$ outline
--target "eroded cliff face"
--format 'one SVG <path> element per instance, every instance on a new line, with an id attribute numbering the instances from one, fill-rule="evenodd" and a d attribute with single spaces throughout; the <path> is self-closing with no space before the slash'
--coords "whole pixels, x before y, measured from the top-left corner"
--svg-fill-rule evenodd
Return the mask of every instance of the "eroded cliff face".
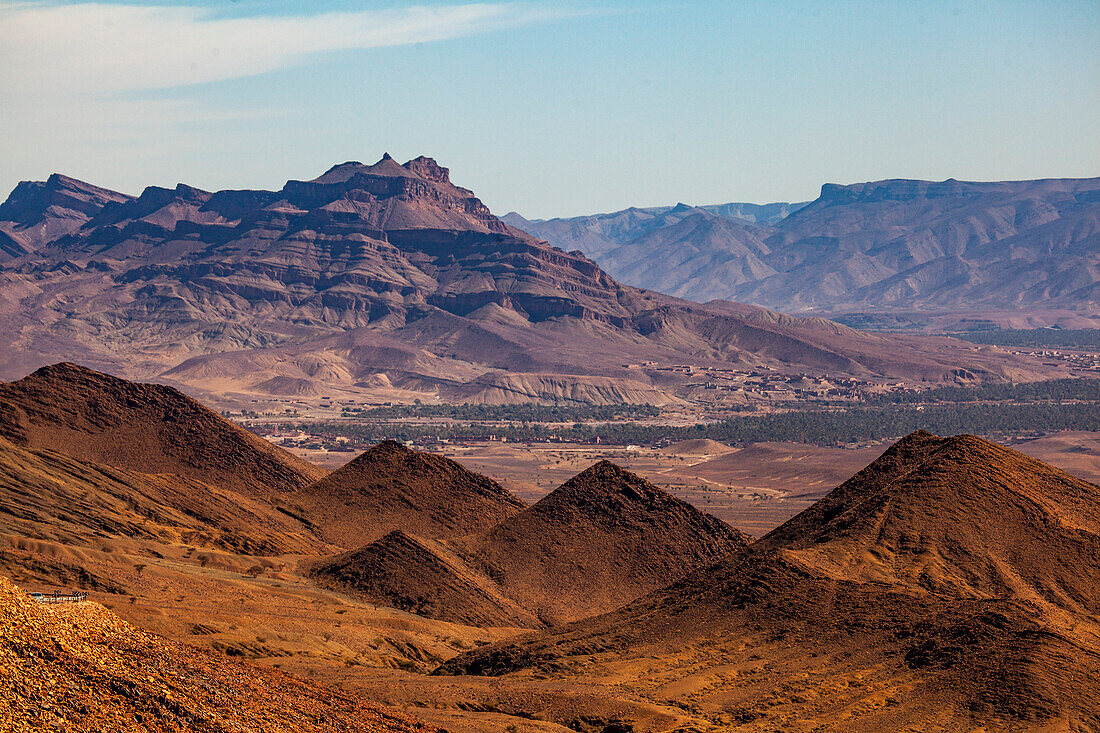
<path id="1" fill-rule="evenodd" d="M 448 171 L 429 158 L 417 158 L 402 166 L 388 156 L 372 166 L 348 162 L 311 181 L 289 181 L 280 191 L 225 191 L 210 193 L 181 184 L 174 189 L 151 187 L 134 199 L 73 183 L 68 198 L 84 193 L 72 206 L 85 220 L 70 217 L 70 227 L 53 226 L 61 234 L 35 247 L 36 256 L 18 269 L 46 288 L 96 290 L 94 302 L 70 303 L 72 315 L 92 324 L 106 316 L 134 327 L 224 322 L 231 311 L 236 323 L 286 336 L 303 327 L 332 331 L 389 320 L 413 320 L 427 305 L 463 316 L 493 302 L 533 322 L 562 316 L 622 323 L 628 313 L 616 300 L 616 284 L 591 261 L 558 251 L 529 237 L 511 233 L 470 191 L 450 184 Z M 34 201 L 17 207 L 18 201 L 6 207 L 31 222 Z M 53 214 L 44 208 L 37 216 L 49 219 Z M 254 337 L 241 345 L 257 345 Z"/>
<path id="2" fill-rule="evenodd" d="M 570 377 L 567 383 L 538 393 L 619 394 L 653 388 L 651 378 L 624 369 L 626 362 L 789 363 L 861 374 L 876 373 L 938 379 L 960 366 L 977 375 L 1003 373 L 1003 366 L 978 353 L 931 356 L 935 347 L 897 342 L 800 320 L 760 322 L 758 310 L 701 305 L 622 285 L 580 252 L 566 252 L 503 224 L 469 190 L 452 184 L 448 170 L 425 156 L 400 164 L 387 155 L 373 165 L 346 162 L 309 181 L 290 181 L 278 191 L 228 190 L 213 193 L 182 184 L 172 188 L 150 187 L 134 198 L 56 175 L 44 183 L 23 183 L 1 208 L 0 337 L 11 348 L 0 364 L 0 376 L 15 377 L 43 364 L 65 359 L 139 378 L 160 375 L 217 391 L 285 390 L 288 379 L 303 393 L 333 382 L 349 388 L 378 381 L 453 394 L 475 401 L 521 398 L 500 389 L 459 389 L 492 370 Z M 702 212 L 676 211 L 677 220 L 691 232 Z M 586 382 L 581 376 L 634 381 L 609 386 Z M 676 398 L 656 389 L 652 401 L 660 405 Z M 753 250 L 766 255 L 756 233 Z"/>

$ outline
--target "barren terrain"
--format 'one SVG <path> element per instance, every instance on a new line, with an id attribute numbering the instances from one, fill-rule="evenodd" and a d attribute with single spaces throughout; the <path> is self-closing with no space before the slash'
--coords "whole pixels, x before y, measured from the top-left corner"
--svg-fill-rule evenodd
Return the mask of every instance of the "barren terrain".
<path id="1" fill-rule="evenodd" d="M 287 716 L 369 702 L 395 707 L 451 731 L 648 731 L 772 730 L 819 726 L 838 731 L 1016 729 L 1088 730 L 1092 659 L 1098 658 L 1095 624 L 1097 487 L 1005 448 L 971 437 L 942 439 L 920 433 L 897 444 L 850 449 L 764 443 L 735 450 L 716 442 L 689 441 L 660 448 L 491 444 L 448 451 L 483 480 L 444 460 L 389 444 L 366 456 L 357 470 L 269 493 L 251 484 L 240 462 L 226 462 L 219 449 L 172 452 L 179 435 L 197 448 L 230 445 L 280 476 L 323 474 L 178 394 L 65 367 L 4 386 L 1 403 L 21 428 L 0 444 L 0 572 L 27 590 L 78 587 L 143 632 L 107 623 L 123 677 L 153 644 L 183 642 L 174 670 L 200 669 L 226 656 L 297 675 L 273 678 L 281 700 L 308 700 Z M 656 571 L 650 593 L 616 611 L 614 601 L 590 606 L 610 614 L 536 632 L 483 617 L 462 592 L 442 597 L 472 623 L 433 619 L 362 598 L 311 578 L 319 562 L 352 548 L 345 533 L 319 538 L 329 493 L 384 490 L 425 511 L 402 520 L 440 529 L 440 539 L 414 539 L 404 531 L 388 547 L 444 559 L 458 551 L 527 609 L 535 595 L 599 599 L 577 579 L 634 596 L 647 590 L 628 579 Z M 662 589 L 656 579 L 706 522 L 659 492 L 663 486 L 707 511 L 734 517 L 760 540 Z M 468 535 L 470 514 L 440 525 L 430 492 L 416 490 L 416 475 L 458 478 L 463 503 L 518 487 L 530 509 L 510 508 L 504 521 Z M 1068 433 L 1018 442 L 1018 447 L 1085 474 L 1096 469 L 1096 434 Z M 149 426 L 141 450 L 164 468 L 152 475 L 114 464 L 128 457 L 107 447 L 132 424 Z M 51 427 L 54 412 L 38 409 L 42 394 L 56 394 L 74 429 Z M 170 642 L 118 643 L 151 631 Z M 589 578 L 570 558 L 591 558 L 598 573 Z M 534 590 L 529 580 L 544 571 L 557 585 Z M 606 456 L 627 465 L 639 478 L 598 461 Z M 628 547 L 632 568 L 615 559 L 614 546 Z M 252 682 L 228 695 L 254 695 Z M 605 547 L 591 540 L 601 532 L 613 540 Z M 574 536 L 556 526 L 588 526 Z M 424 566 L 399 562 L 390 573 Z"/>
<path id="2" fill-rule="evenodd" d="M 637 473 L 666 490 L 751 535 L 762 536 L 813 503 L 820 496 L 878 456 L 887 445 L 841 448 L 827 448 L 790 443 L 753 444 L 740 449 L 713 443 L 708 454 L 689 446 L 682 451 L 674 446 L 660 449 L 636 447 L 571 444 L 515 444 L 487 442 L 443 450 L 443 454 L 482 474 L 492 477 L 525 502 L 533 503 L 574 474 L 601 460 L 610 460 Z M 1100 433 L 1075 431 L 1048 434 L 1044 437 L 1008 440 L 1005 444 L 1090 482 L 1100 481 Z M 291 449 L 294 453 L 329 469 L 338 468 L 353 457 L 354 453 Z"/>

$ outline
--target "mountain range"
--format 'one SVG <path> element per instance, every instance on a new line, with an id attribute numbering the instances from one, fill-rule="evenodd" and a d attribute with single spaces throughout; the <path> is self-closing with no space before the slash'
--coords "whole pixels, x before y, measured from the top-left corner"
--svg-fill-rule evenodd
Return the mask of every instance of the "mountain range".
<path id="1" fill-rule="evenodd" d="M 718 299 L 751 303 L 788 312 L 842 313 L 852 311 L 1065 309 L 1094 313 L 1100 308 L 1100 178 L 996 182 L 887 180 L 848 185 L 824 184 L 817 200 L 800 205 L 772 204 L 766 217 L 743 205 L 635 209 L 584 217 L 529 221 L 514 213 L 503 218 L 506 222 L 562 248 L 584 252 L 620 281 L 702 302 Z"/>
<path id="2" fill-rule="evenodd" d="M 498 220 L 470 191 L 452 184 L 448 170 L 424 156 L 400 165 L 387 155 L 374 165 L 346 162 L 309 181 L 290 181 L 278 191 L 150 187 L 134 198 L 61 176 L 20 184 L 0 208 L 0 339 L 0 376 L 13 377 L 62 359 L 132 377 L 151 378 L 219 395 L 308 396 L 381 392 L 427 393 L 458 402 L 584 402 L 674 404 L 687 389 L 682 376 L 628 366 L 690 364 L 821 371 L 942 381 L 963 373 L 982 379 L 1049 376 L 1050 367 L 995 350 L 943 340 L 864 333 L 823 320 L 789 318 L 764 309 L 716 301 L 706 306 L 619 283 L 587 257 L 549 245 Z M 694 218 L 674 209 L 648 216 L 690 227 Z M 706 210 L 727 228 L 751 226 Z M 764 222 L 782 213 L 783 207 L 758 214 Z"/>

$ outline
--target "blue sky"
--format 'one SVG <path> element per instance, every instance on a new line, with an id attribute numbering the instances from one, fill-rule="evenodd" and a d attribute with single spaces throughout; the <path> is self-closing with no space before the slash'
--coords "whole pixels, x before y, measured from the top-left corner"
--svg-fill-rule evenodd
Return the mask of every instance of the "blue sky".
<path id="1" fill-rule="evenodd" d="M 21 179 L 41 179 L 55 170 L 126 192 L 184 181 L 203 188 L 279 187 L 286 178 L 310 178 L 343 160 L 375 161 L 386 150 L 401 161 L 422 154 L 434 157 L 499 214 L 513 209 L 530 216 L 569 215 L 644 205 L 812 199 L 824 182 L 846 183 L 892 177 L 977 180 L 1100 176 L 1100 2 L 711 2 L 313 3 L 239 0 L 233 3 L 0 3 L 0 188 L 3 196 Z"/>

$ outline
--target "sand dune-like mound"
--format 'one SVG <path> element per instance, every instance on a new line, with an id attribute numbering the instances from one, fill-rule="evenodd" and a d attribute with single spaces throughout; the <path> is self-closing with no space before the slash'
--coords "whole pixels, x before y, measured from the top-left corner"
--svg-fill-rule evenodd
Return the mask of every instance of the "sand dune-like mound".
<path id="1" fill-rule="evenodd" d="M 432 733 L 438 729 L 363 702 L 350 695 L 271 670 L 230 661 L 220 655 L 162 639 L 127 624 L 98 604 L 87 602 L 67 606 L 48 607 L 37 604 L 5 578 L 0 578 L 0 689 L 0 729 L 14 733 L 49 731 L 299 731 L 326 732 L 331 731 Z"/>
<path id="2" fill-rule="evenodd" d="M 662 452 L 673 455 L 717 455 L 733 452 L 733 448 L 725 444 L 709 439 L 687 439 L 672 444 L 664 448 Z"/>
<path id="3" fill-rule="evenodd" d="M 67 362 L 39 369 L 27 377 L 0 386 L 0 435 L 13 443 L 33 449 L 50 449 L 77 458 L 146 473 L 170 473 L 228 489 L 248 496 L 272 498 L 304 487 L 325 475 L 324 470 L 306 462 L 244 430 L 171 387 L 129 382 Z"/>
<path id="4" fill-rule="evenodd" d="M 604 612 L 743 548 L 748 539 L 743 534 L 606 460 L 581 473 L 532 506 L 481 533 L 435 544 L 403 535 L 393 535 L 360 550 L 340 556 L 314 569 L 316 576 L 382 603 L 445 620 L 496 626 L 534 626 L 576 619 Z"/>
<path id="5" fill-rule="evenodd" d="M 277 376 L 258 382 L 252 386 L 255 391 L 266 394 L 284 396 L 314 396 L 322 394 L 324 390 L 323 384 L 311 379 L 282 376 Z"/>
<path id="6" fill-rule="evenodd" d="M 1011 450 L 971 436 L 944 438 L 915 432 L 799 516 L 728 559 L 612 613 L 512 643 L 486 647 L 448 662 L 440 671 L 495 675 L 532 666 L 570 676 L 591 662 L 652 689 L 656 682 L 698 691 L 692 702 L 714 721 L 737 720 L 748 730 L 798 729 L 865 731 L 924 726 L 946 731 L 1039 729 L 1088 730 L 1100 725 L 1094 701 L 1100 693 L 1095 671 L 1100 667 L 1100 488 Z"/>
<path id="7" fill-rule="evenodd" d="M 349 548 L 365 545 L 395 530 L 401 530 L 428 538 L 453 537 L 473 533 L 491 526 L 523 508 L 524 504 L 493 480 L 470 471 L 446 457 L 411 450 L 396 441 L 385 441 L 368 450 L 344 466 L 296 494 L 294 501 L 302 516 L 308 518 L 322 536 L 336 544 Z"/>

